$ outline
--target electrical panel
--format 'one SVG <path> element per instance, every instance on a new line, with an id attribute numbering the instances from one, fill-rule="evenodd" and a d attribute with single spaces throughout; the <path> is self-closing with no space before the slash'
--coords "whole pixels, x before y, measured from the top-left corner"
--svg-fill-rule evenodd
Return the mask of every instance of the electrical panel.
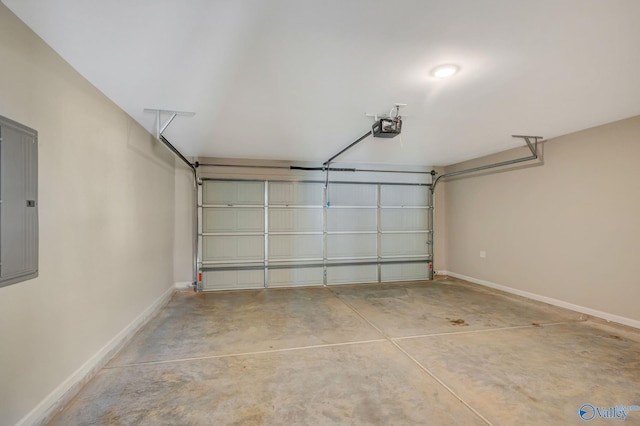
<path id="1" fill-rule="evenodd" d="M 38 276 L 38 140 L 36 131 L 6 118 L 0 116 L 0 287 L 28 280 Z"/>

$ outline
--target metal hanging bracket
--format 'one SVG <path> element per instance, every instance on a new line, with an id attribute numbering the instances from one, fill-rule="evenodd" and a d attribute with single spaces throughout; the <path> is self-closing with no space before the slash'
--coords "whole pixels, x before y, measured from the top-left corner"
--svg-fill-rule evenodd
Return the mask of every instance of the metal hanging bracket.
<path id="1" fill-rule="evenodd" d="M 542 136 L 512 135 L 512 137 L 524 139 L 528 147 L 531 152 L 530 156 L 504 161 L 483 166 L 476 167 L 459 171 L 447 173 L 439 176 L 433 183 L 431 189 L 434 193 L 437 184 L 440 180 L 446 178 L 480 171 L 495 168 L 532 160 L 538 159 L 538 142 L 544 138 Z"/>
<path id="2" fill-rule="evenodd" d="M 148 112 L 155 113 L 156 117 L 155 136 L 159 140 L 163 133 L 176 116 L 194 116 L 196 112 L 175 111 L 171 110 L 155 109 L 144 109 L 144 112 Z M 162 123 L 162 118 L 163 114 L 171 116 Z"/>
<path id="3" fill-rule="evenodd" d="M 144 109 L 144 112 L 150 112 L 155 113 L 156 119 L 156 129 L 155 137 L 165 145 L 170 150 L 183 161 L 186 165 L 194 170 L 199 166 L 198 162 L 192 163 L 168 140 L 163 134 L 166 129 L 177 116 L 186 116 L 190 117 L 195 115 L 195 112 L 178 111 L 158 109 Z M 170 115 L 166 121 L 162 122 L 162 115 Z"/>
<path id="4" fill-rule="evenodd" d="M 365 113 L 365 117 L 366 116 L 374 119 L 374 121 L 378 121 L 381 118 L 391 118 L 395 117 L 396 118 L 400 116 L 400 108 L 405 107 L 408 105 L 404 103 L 394 103 L 392 108 L 388 114 L 384 113 L 376 114 L 378 113 Z M 395 115 L 394 113 L 395 110 Z"/>

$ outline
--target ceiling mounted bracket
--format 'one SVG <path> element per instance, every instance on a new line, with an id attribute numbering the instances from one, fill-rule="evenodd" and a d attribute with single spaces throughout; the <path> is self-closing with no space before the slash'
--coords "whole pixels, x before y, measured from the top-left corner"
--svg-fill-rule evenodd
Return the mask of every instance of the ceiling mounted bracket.
<path id="1" fill-rule="evenodd" d="M 406 105 L 408 104 L 400 103 L 394 103 L 392 108 L 388 114 L 384 113 L 379 114 L 375 113 L 365 113 L 365 116 L 370 117 L 374 119 L 374 121 L 377 121 L 382 118 L 400 118 L 400 108 L 408 106 Z M 395 110 L 395 115 L 394 113 Z"/>
<path id="2" fill-rule="evenodd" d="M 155 137 L 159 140 L 163 133 L 166 129 L 177 116 L 188 116 L 190 117 L 195 115 L 195 112 L 176 111 L 172 110 L 154 109 L 144 109 L 144 112 L 149 112 L 154 113 L 156 117 L 155 130 Z M 170 117 L 165 120 L 167 121 L 162 122 L 163 115 Z"/>

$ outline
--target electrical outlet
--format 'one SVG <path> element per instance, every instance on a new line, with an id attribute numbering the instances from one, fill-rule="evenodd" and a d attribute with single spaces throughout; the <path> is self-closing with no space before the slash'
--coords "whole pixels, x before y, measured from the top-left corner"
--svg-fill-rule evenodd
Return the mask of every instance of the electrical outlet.
<path id="1" fill-rule="evenodd" d="M 480 252 L 480 258 L 486 258 L 486 251 L 482 250 Z"/>

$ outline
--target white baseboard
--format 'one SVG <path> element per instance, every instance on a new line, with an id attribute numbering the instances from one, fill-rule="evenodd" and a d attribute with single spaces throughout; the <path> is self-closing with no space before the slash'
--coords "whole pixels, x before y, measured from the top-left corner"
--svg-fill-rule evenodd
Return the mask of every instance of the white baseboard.
<path id="1" fill-rule="evenodd" d="M 15 426 L 40 425 L 45 425 L 68 403 L 87 382 L 93 378 L 101 368 L 105 366 L 112 357 L 132 338 L 134 334 L 152 318 L 167 304 L 174 293 L 176 288 L 172 287 L 166 291 L 141 314 L 129 324 L 47 396 L 40 403 L 18 422 Z"/>
<path id="2" fill-rule="evenodd" d="M 184 290 L 186 289 L 193 290 L 193 283 L 191 282 L 175 282 L 174 285 L 175 288 L 179 290 Z"/>
<path id="3" fill-rule="evenodd" d="M 545 296 L 540 295 L 483 280 L 448 271 L 438 271 L 438 275 L 446 275 L 502 291 L 549 304 L 568 309 L 613 322 L 640 329 L 640 321 L 601 311 L 577 305 L 564 301 Z"/>

